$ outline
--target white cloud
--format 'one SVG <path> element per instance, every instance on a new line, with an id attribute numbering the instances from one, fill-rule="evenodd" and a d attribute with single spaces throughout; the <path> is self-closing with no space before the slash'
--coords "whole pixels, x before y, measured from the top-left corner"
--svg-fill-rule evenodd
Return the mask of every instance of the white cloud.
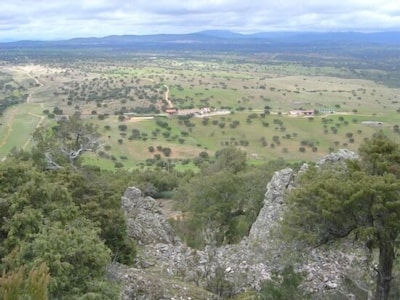
<path id="1" fill-rule="evenodd" d="M 277 30 L 340 31 L 344 30 L 365 31 L 400 30 L 400 0 L 350 0 L 346 1 L 338 0 L 327 1 L 315 0 L 272 0 L 268 1 L 250 0 L 161 0 L 154 1 L 144 0 L 129 1 L 123 0 L 38 0 L 13 0 L 0 4 L 0 39 L 52 39 L 67 38 L 79 36 L 103 36 L 113 34 L 184 33 L 209 29 L 225 29 L 243 32 L 252 32 Z"/>

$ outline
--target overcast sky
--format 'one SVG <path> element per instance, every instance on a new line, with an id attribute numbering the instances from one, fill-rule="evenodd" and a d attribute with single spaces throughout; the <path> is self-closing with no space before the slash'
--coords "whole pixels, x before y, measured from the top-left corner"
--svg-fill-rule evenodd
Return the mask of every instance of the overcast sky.
<path id="1" fill-rule="evenodd" d="M 375 31 L 400 31 L 400 0 L 0 0 L 0 40 L 39 39 L 63 39 L 75 37 L 102 36 L 117 34 L 187 33 L 211 29 L 224 29 L 244 33 L 268 31 L 358 31 L 366 32 Z"/>

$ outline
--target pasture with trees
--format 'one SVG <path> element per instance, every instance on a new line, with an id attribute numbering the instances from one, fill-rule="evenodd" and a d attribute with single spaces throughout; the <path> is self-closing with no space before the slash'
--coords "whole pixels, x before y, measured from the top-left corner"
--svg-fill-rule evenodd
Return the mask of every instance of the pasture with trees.
<path id="1" fill-rule="evenodd" d="M 217 52 L 193 52 L 191 56 L 186 56 L 177 50 L 168 56 L 131 51 L 117 57 L 106 49 L 100 49 L 77 56 L 74 49 L 67 51 L 67 56 L 59 57 L 50 51 L 47 57 L 26 49 L 22 53 L 28 55 L 33 65 L 27 65 L 23 62 L 13 66 L 3 54 L 4 64 L 2 71 L 3 108 L 10 107 L 4 111 L 0 128 L 0 154 L 4 157 L 12 147 L 30 147 L 29 135 L 37 125 L 45 125 L 75 114 L 98 127 L 103 147 L 100 155 L 84 155 L 87 164 L 94 164 L 104 168 L 114 169 L 116 165 L 125 169 L 154 167 L 158 160 L 153 155 L 160 154 L 162 162 L 170 160 L 170 165 L 185 169 L 184 160 L 195 160 L 200 152 L 206 151 L 212 153 L 226 146 L 240 146 L 255 163 L 281 158 L 293 162 L 321 157 L 333 150 L 341 148 L 357 149 L 364 138 L 371 135 L 378 127 L 393 137 L 397 137 L 398 90 L 384 81 L 385 77 L 375 78 L 376 73 L 370 72 L 374 65 L 370 62 L 357 63 L 353 49 L 349 48 L 348 68 L 340 60 L 325 62 L 322 57 L 308 57 L 308 49 L 298 50 L 304 61 L 282 56 L 270 57 L 267 52 L 251 56 L 244 52 L 236 53 L 230 48 L 226 60 Z M 150 153 L 147 148 L 159 146 L 171 149 L 170 153 Z M 381 60 L 380 72 L 387 72 L 387 79 L 392 77 L 387 60 Z M 31 119 L 30 128 L 24 130 L 19 118 L 23 116 Z M 9 103 L 7 94 L 22 97 L 20 103 Z M 22 133 L 18 139 L 10 131 Z M 177 113 L 166 113 L 172 106 Z M 311 117 L 298 112 L 313 112 Z M 368 72 L 358 72 L 363 68 L 368 68 Z M 371 55 L 375 55 L 377 50 L 371 49 Z"/>
<path id="2" fill-rule="evenodd" d="M 339 239 L 354 238 L 368 250 L 368 263 L 376 263 L 367 288 L 375 291 L 375 300 L 396 299 L 399 269 L 397 259 L 399 228 L 400 92 L 398 69 L 400 62 L 393 52 L 399 46 L 370 45 L 361 51 L 358 44 L 335 45 L 321 43 L 317 52 L 313 44 L 266 45 L 248 40 L 249 44 L 238 42 L 201 44 L 192 43 L 145 43 L 131 47 L 125 42 L 92 46 L 49 44 L 18 46 L 11 43 L 0 50 L 0 293 L 9 295 L 9 299 L 116 299 L 120 291 L 118 285 L 105 279 L 106 267 L 112 263 L 138 267 L 142 261 L 136 257 L 147 254 L 128 232 L 133 224 L 127 222 L 121 207 L 121 196 L 129 185 L 139 188 L 143 197 L 154 197 L 184 245 L 193 252 L 232 246 L 245 240 L 263 205 L 266 186 L 276 171 L 289 166 L 297 171 L 305 161 L 313 161 L 341 148 L 359 152 L 360 160 L 347 162 L 345 166 L 310 167 L 300 176 L 295 189 L 287 196 L 287 208 L 280 228 L 298 249 L 321 246 L 330 247 Z M 262 299 L 307 299 L 314 296 L 303 288 L 304 276 L 292 265 L 271 271 L 271 278 L 255 289 L 233 293 L 233 286 L 229 281 L 235 273 L 219 265 L 209 277 L 199 278 L 196 285 L 219 297 Z M 199 282 L 204 279 L 208 280 L 204 287 Z M 158 265 L 152 261 L 150 269 Z"/>

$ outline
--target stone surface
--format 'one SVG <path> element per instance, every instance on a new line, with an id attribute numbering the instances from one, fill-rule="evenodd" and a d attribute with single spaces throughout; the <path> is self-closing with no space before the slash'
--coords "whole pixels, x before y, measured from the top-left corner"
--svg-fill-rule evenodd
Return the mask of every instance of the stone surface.
<path id="1" fill-rule="evenodd" d="M 282 267 L 281 250 L 275 245 L 270 232 L 281 218 L 284 207 L 284 195 L 288 189 L 293 188 L 294 179 L 297 175 L 291 169 L 287 168 L 275 173 L 272 179 L 268 184 L 263 207 L 251 228 L 249 236 L 237 244 L 220 247 L 209 246 L 202 251 L 192 249 L 183 244 L 176 235 L 162 214 L 154 199 L 147 197 L 143 197 L 141 191 L 134 187 L 128 188 L 122 198 L 122 206 L 127 218 L 129 236 L 139 243 L 140 247 L 138 256 L 134 267 L 130 268 L 116 264 L 110 265 L 109 274 L 112 279 L 119 281 L 123 285 L 121 299 L 213 299 L 213 295 L 205 291 L 206 287 L 215 280 L 217 273 L 222 274 L 234 293 L 239 293 L 248 289 L 260 289 L 262 283 L 271 278 L 271 271 Z M 296 269 L 307 273 L 304 285 L 311 291 L 318 293 L 336 289 L 341 286 L 341 281 L 348 270 L 362 264 L 363 253 L 361 249 L 352 244 L 343 243 L 341 248 L 331 249 L 318 248 L 303 254 L 305 263 L 296 265 Z M 353 152 L 346 150 L 341 150 L 318 161 L 316 165 L 322 165 L 328 163 L 342 162 L 346 159 L 356 159 L 357 155 Z M 351 248 L 352 252 L 344 251 Z M 296 256 L 302 255 L 298 252 Z M 305 165 L 302 170 L 306 169 Z"/>
<path id="2" fill-rule="evenodd" d="M 275 173 L 271 180 L 267 185 L 267 191 L 265 195 L 263 207 L 262 207 L 256 220 L 252 226 L 249 235 L 249 242 L 255 242 L 264 241 L 265 244 L 269 239 L 270 233 L 269 229 L 280 219 L 283 210 L 284 196 L 286 191 L 292 183 L 293 179 L 293 169 L 287 168 Z"/>
<path id="3" fill-rule="evenodd" d="M 150 197 L 142 197 L 142 194 L 140 190 L 134 187 L 128 187 L 122 198 L 121 205 L 126 217 L 128 235 L 140 245 L 156 243 L 177 243 L 179 240 L 172 228 L 166 220 L 155 200 Z"/>
<path id="4" fill-rule="evenodd" d="M 316 163 L 317 166 L 323 165 L 329 163 L 333 163 L 344 162 L 345 160 L 349 160 L 358 159 L 359 157 L 356 153 L 347 149 L 340 149 L 336 152 L 333 152 L 326 156 L 318 160 Z"/>
<path id="5" fill-rule="evenodd" d="M 109 279 L 115 281 L 122 283 L 120 294 L 120 299 L 125 300 L 179 300 L 208 300 L 219 299 L 216 296 L 190 283 L 178 280 L 176 278 L 163 276 L 158 272 L 150 271 L 146 269 L 130 268 L 120 264 L 114 263 L 108 267 Z"/>

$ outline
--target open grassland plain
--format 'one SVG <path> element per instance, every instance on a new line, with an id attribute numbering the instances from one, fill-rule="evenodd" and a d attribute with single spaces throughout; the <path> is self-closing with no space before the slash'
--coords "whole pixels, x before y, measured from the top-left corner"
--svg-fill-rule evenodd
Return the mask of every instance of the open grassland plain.
<path id="1" fill-rule="evenodd" d="M 400 140 L 400 89 L 387 86 L 382 82 L 363 75 L 377 72 L 384 76 L 384 71 L 370 69 L 361 71 L 353 68 L 326 66 L 315 67 L 293 62 L 289 63 L 277 60 L 277 56 L 259 57 L 214 56 L 198 58 L 145 56 L 137 57 L 133 56 L 124 60 L 105 58 L 59 60 L 37 61 L 31 59 L 15 64 L 4 62 L 0 65 L 0 99 L 2 103 L 11 96 L 25 100 L 7 104 L 0 119 L 0 156 L 4 158 L 13 147 L 29 148 L 31 144 L 30 136 L 37 127 L 73 114 L 79 114 L 85 122 L 94 123 L 101 134 L 102 148 L 99 153 L 85 156 L 85 163 L 97 165 L 105 169 L 156 166 L 168 168 L 172 165 L 182 169 L 191 168 L 197 158 L 210 156 L 223 147 L 236 146 L 246 151 L 250 160 L 257 163 L 279 158 L 294 162 L 315 159 L 340 148 L 346 148 L 356 151 L 362 141 L 378 130 L 382 130 L 394 139 Z M 199 109 L 207 109 L 202 114 L 198 115 Z"/>

